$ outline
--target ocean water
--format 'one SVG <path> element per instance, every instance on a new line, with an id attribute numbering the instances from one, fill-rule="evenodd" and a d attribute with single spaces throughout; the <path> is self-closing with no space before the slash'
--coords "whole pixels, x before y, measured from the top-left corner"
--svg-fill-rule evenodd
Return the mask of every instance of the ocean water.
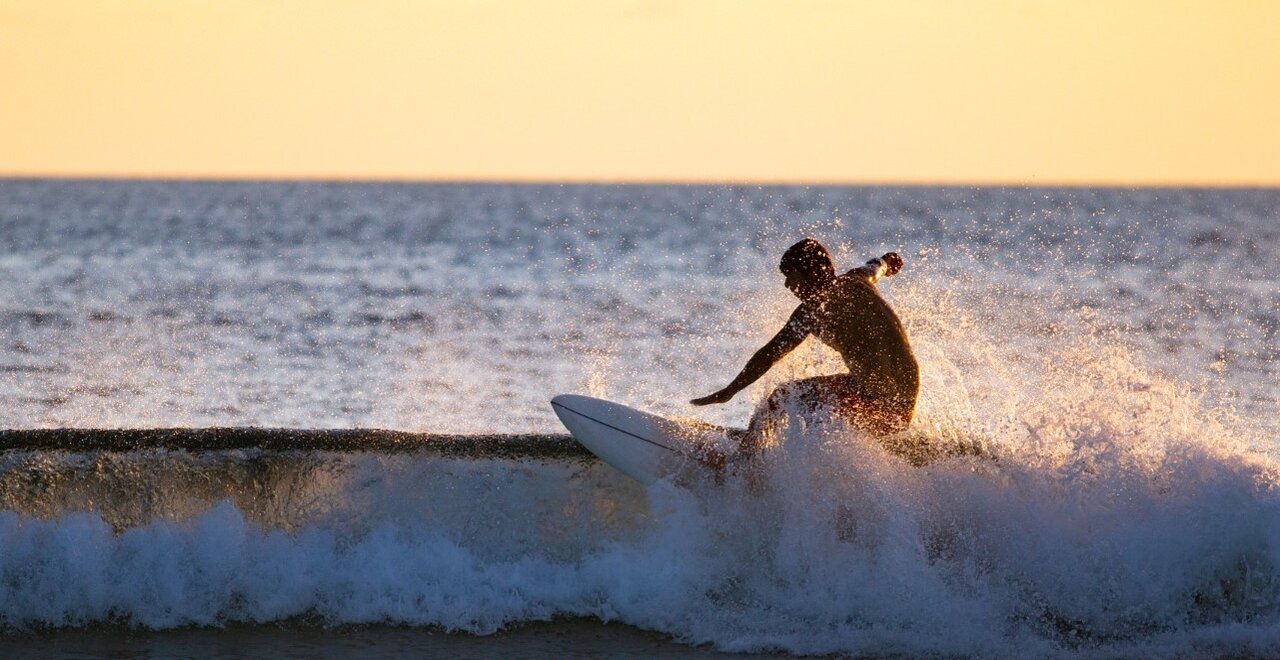
<path id="1" fill-rule="evenodd" d="M 5 635 L 105 625 L 151 630 L 266 623 L 304 626 L 399 625 L 486 635 L 531 622 L 582 618 L 619 623 L 721 651 L 988 656 L 1270 655 L 1280 648 L 1280 190 L 761 187 L 7 181 L 0 181 L 0 429 L 101 429 L 95 446 L 38 447 L 11 433 L 0 459 L 0 627 Z M 594 394 L 658 412 L 740 427 L 774 383 L 839 370 L 838 358 L 810 341 L 729 405 L 695 409 L 684 402 L 722 387 L 795 305 L 775 268 L 782 249 L 807 234 L 826 242 L 844 268 L 894 249 L 907 266 L 879 287 L 905 322 L 924 370 L 915 433 L 934 442 L 979 444 L 985 452 L 914 467 L 837 424 L 797 425 L 766 461 L 765 483 L 638 484 L 577 453 L 441 452 L 430 437 L 561 434 L 547 401 L 562 391 Z M 428 439 L 405 450 L 263 446 L 110 448 L 114 429 L 249 426 L 294 430 L 391 428 Z"/>

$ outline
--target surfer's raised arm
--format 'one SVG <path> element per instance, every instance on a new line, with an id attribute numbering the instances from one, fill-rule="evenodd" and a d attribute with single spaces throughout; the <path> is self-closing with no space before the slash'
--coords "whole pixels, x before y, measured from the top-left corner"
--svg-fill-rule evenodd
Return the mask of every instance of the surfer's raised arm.
<path id="1" fill-rule="evenodd" d="M 850 270 L 847 274 L 861 276 L 874 285 L 880 278 L 895 275 L 903 268 L 903 259 L 895 252 L 888 252 L 880 257 L 870 259 L 863 266 Z"/>
<path id="2" fill-rule="evenodd" d="M 723 403 L 731 400 L 734 395 L 760 378 L 778 361 L 801 344 L 811 331 L 810 311 L 802 304 L 795 311 L 781 330 L 763 347 L 752 356 L 742 370 L 728 386 L 711 395 L 692 400 L 693 405 L 703 405 Z"/>

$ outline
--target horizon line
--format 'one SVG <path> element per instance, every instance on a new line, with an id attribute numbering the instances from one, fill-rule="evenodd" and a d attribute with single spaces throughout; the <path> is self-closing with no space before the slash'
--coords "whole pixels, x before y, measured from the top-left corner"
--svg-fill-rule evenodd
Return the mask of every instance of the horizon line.
<path id="1" fill-rule="evenodd" d="M 1035 180 L 1019 179 L 797 179 L 764 177 L 750 178 L 577 177 L 556 178 L 537 176 L 439 176 L 332 174 L 247 174 L 243 175 L 148 173 L 129 174 L 113 173 L 25 173 L 0 171 L 0 181 L 168 182 L 213 183 L 324 183 L 500 185 L 651 186 L 685 186 L 832 187 L 973 188 L 1188 189 L 1243 190 L 1280 189 L 1280 181 L 1215 181 L 1138 179 L 1115 181 L 1079 179 Z"/>

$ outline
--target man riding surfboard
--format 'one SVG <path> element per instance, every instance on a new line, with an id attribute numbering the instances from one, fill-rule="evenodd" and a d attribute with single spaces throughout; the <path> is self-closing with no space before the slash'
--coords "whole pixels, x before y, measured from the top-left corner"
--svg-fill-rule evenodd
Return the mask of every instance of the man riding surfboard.
<path id="1" fill-rule="evenodd" d="M 801 302 L 780 331 L 763 347 L 757 351 L 728 386 L 710 395 L 692 400 L 692 405 L 722 404 L 766 373 L 777 362 L 812 335 L 840 353 L 850 373 L 815 377 L 785 383 L 776 388 L 755 414 L 741 443 L 740 454 L 751 454 L 758 450 L 767 428 L 784 411 L 798 404 L 803 410 L 838 415 L 859 429 L 881 438 L 907 429 L 913 417 L 920 383 L 919 368 L 902 323 L 874 286 L 879 279 L 900 272 L 904 261 L 893 251 L 838 276 L 829 253 L 819 242 L 808 237 L 787 249 L 779 263 L 787 287 Z M 707 457 L 708 464 L 722 464 L 725 457 Z"/>

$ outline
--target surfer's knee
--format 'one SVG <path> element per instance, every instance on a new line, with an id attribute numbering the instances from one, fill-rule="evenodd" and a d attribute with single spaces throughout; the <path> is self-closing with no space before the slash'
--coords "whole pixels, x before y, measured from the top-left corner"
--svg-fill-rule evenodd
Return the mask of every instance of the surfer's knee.
<path id="1" fill-rule="evenodd" d="M 803 381 L 786 381 L 775 386 L 769 398 L 779 400 L 796 396 L 799 391 L 803 388 Z"/>
<path id="2" fill-rule="evenodd" d="M 813 403 L 825 393 L 825 382 L 820 378 L 809 378 L 784 383 L 777 386 L 767 399 L 767 404 L 775 411 L 801 403 Z"/>
<path id="3" fill-rule="evenodd" d="M 762 412 L 767 415 L 775 415 L 787 408 L 790 401 L 795 398 L 795 393 L 791 383 L 785 383 L 774 388 L 762 406 Z"/>

